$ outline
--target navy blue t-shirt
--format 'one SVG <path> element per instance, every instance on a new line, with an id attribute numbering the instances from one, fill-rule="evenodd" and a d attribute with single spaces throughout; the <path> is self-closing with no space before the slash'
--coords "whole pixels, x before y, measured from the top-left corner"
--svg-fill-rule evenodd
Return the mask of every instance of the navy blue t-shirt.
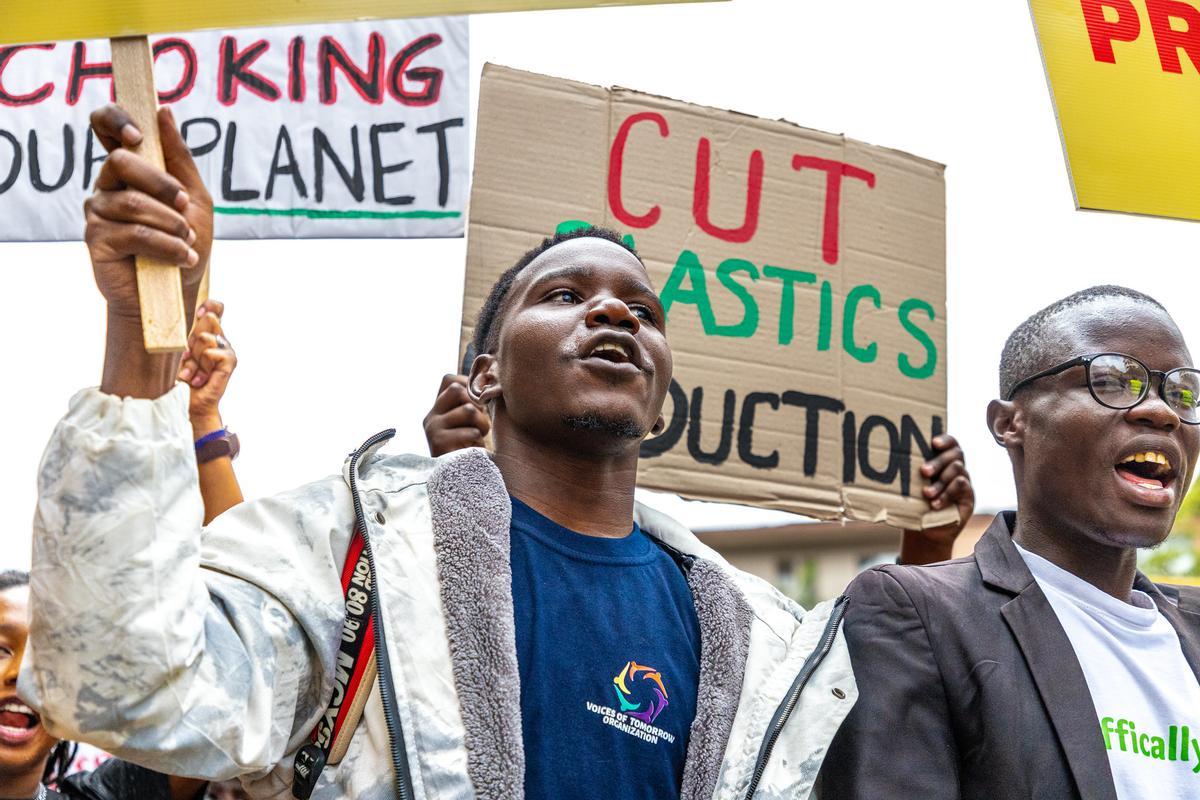
<path id="1" fill-rule="evenodd" d="M 517 653 L 521 685 L 526 797 L 535 800 L 628 800 L 679 797 L 689 731 L 695 714 L 699 672 L 700 634 L 690 590 L 679 565 L 634 524 L 631 534 L 621 539 L 586 536 L 561 526 L 513 498 L 511 553 Z"/>

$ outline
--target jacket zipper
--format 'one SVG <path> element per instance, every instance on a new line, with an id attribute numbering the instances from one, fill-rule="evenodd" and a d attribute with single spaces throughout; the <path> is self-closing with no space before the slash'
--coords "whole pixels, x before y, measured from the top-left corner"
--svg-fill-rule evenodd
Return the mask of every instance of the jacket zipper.
<path id="1" fill-rule="evenodd" d="M 752 800 L 782 730 L 799 701 L 802 692 L 812 675 L 820 665 L 832 648 L 849 599 L 845 596 L 840 596 L 836 601 L 817 647 L 807 658 L 795 678 L 788 693 L 773 715 L 759 752 L 755 767 L 744 800 Z"/>
<path id="2" fill-rule="evenodd" d="M 371 448 L 394 437 L 395 429 L 388 429 L 373 436 L 351 455 L 349 470 L 349 482 L 352 495 L 356 523 L 361 533 L 370 573 L 371 589 L 370 598 L 372 615 L 374 623 L 374 636 L 377 671 L 384 713 L 385 722 L 389 737 L 396 795 L 399 800 L 414 800 L 414 792 L 402 728 L 400 722 L 387 648 L 375 565 L 365 517 L 357 486 L 357 466 L 359 458 Z"/>

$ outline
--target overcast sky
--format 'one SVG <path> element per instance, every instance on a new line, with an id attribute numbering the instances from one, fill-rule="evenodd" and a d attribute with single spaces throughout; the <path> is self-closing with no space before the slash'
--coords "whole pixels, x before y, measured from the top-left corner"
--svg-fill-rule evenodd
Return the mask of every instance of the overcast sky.
<path id="1" fill-rule="evenodd" d="M 960 0 L 825 2 L 805 0 L 734 0 L 718 3 L 477 16 L 471 20 L 472 97 L 485 61 L 606 85 L 618 85 L 808 126 L 899 149 L 947 164 L 949 429 L 963 441 L 982 510 L 1004 508 L 1015 501 L 1006 457 L 985 433 L 984 408 L 995 392 L 997 358 L 1007 333 L 1031 312 L 1072 291 L 1096 283 L 1120 283 L 1150 293 L 1166 303 L 1191 341 L 1200 341 L 1200 320 L 1188 312 L 1190 300 L 1200 296 L 1200 228 L 1193 223 L 1075 211 L 1042 65 L 1026 3 L 965 3 Z M 399 432 L 391 449 L 425 451 L 421 423 L 442 373 L 454 370 L 466 240 L 303 241 L 218 241 L 213 250 L 212 295 L 227 302 L 226 326 L 242 362 L 223 408 L 226 421 L 242 438 L 242 455 L 235 464 L 248 497 L 262 496 L 337 471 L 346 453 L 377 429 L 395 425 Z M 74 390 L 98 383 L 103 341 L 103 313 L 82 242 L 0 245 L 6 298 L 0 320 L 4 378 L 0 390 L 4 456 L 0 461 L 0 566 L 27 566 L 37 463 L 48 435 Z M 784 514 L 654 499 L 693 525 L 754 524 Z"/>

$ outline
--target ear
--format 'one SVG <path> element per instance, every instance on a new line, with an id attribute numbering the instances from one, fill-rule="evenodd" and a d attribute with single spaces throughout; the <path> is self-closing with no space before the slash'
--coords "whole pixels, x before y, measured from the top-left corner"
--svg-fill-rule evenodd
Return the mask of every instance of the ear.
<path id="1" fill-rule="evenodd" d="M 989 430 L 994 440 L 1001 446 L 1007 449 L 1018 448 L 1023 444 L 1024 424 L 1024 414 L 1018 410 L 1015 402 L 995 399 L 989 403 L 987 410 L 987 419 Z"/>
<path id="2" fill-rule="evenodd" d="M 472 399 L 486 407 L 502 396 L 498 367 L 498 361 L 495 355 L 487 353 L 476 356 L 471 365 L 467 386 L 468 392 Z"/>
<path id="3" fill-rule="evenodd" d="M 666 425 L 665 418 L 660 414 L 651 428 L 650 433 L 651 436 L 657 436 L 661 434 L 665 428 Z"/>

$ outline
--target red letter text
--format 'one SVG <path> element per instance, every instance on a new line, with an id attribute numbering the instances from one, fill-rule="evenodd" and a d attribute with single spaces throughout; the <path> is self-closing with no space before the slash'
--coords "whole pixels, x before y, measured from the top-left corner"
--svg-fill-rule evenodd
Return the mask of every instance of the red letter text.
<path id="1" fill-rule="evenodd" d="M 35 104 L 42 101 L 53 92 L 54 84 L 47 82 L 37 89 L 25 94 L 15 95 L 4 89 L 2 81 L 0 79 L 0 104 L 11 106 L 21 106 Z M 19 45 L 0 48 L 0 76 L 2 76 L 4 69 L 19 51 L 26 49 L 53 50 L 56 44 L 33 44 L 29 45 Z"/>
<path id="2" fill-rule="evenodd" d="M 1145 0 L 1149 19 L 1156 44 L 1163 72 L 1182 74 L 1182 68 L 1178 50 L 1184 50 L 1195 68 L 1200 69 L 1200 12 L 1187 3 L 1174 0 Z M 1171 19 L 1177 19 L 1185 23 L 1186 27 L 1183 31 L 1172 28 Z"/>
<path id="3" fill-rule="evenodd" d="M 629 116 L 624 120 L 611 145 L 608 178 L 608 196 L 610 208 L 616 218 L 629 227 L 638 228 L 647 228 L 653 226 L 661 216 L 661 208 L 656 204 L 646 213 L 640 216 L 630 213 L 624 206 L 622 196 L 622 175 L 624 151 L 631 127 L 639 121 L 647 120 L 655 122 L 661 137 L 666 138 L 670 132 L 664 116 L 655 112 L 643 112 Z"/>
<path id="4" fill-rule="evenodd" d="M 827 172 L 823 243 L 823 259 L 827 264 L 837 264 L 839 252 L 839 221 L 840 199 L 843 175 L 863 181 L 872 189 L 875 185 L 875 177 L 874 173 L 846 163 L 814 157 L 795 155 L 793 159 L 793 169 L 814 168 L 823 170 Z"/>
<path id="5" fill-rule="evenodd" d="M 1081 0 L 1083 14 L 1095 60 L 1106 63 L 1116 63 L 1112 45 L 1113 41 L 1131 42 L 1137 39 L 1140 32 L 1140 22 L 1137 11 L 1130 0 Z M 1108 21 L 1103 11 L 1106 7 L 1116 12 L 1118 18 L 1113 22 Z"/>
<path id="6" fill-rule="evenodd" d="M 693 213 L 695 221 L 707 234 L 723 240 L 736 243 L 748 242 L 756 231 L 761 200 L 764 162 L 761 151 L 756 150 L 751 153 L 748 174 L 745 213 L 743 224 L 737 229 L 727 229 L 716 226 L 709 220 L 711 143 L 707 137 L 700 137 L 697 150 L 693 202 Z"/>

